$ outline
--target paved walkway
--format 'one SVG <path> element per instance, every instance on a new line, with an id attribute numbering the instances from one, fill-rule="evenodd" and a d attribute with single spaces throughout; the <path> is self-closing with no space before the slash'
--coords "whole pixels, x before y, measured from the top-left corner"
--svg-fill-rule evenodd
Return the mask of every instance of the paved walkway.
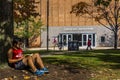
<path id="1" fill-rule="evenodd" d="M 93 48 L 94 50 L 103 49 L 113 49 L 113 47 L 97 47 Z M 28 48 L 25 50 L 48 50 L 45 48 Z M 59 50 L 59 48 L 57 47 L 54 49 L 53 47 L 49 47 L 49 50 Z M 68 50 L 67 47 L 65 47 L 61 50 Z M 81 48 L 78 49 L 81 50 L 81 49 L 84 50 L 87 48 L 85 47 Z M 120 47 L 117 48 L 120 49 Z"/>
<path id="2" fill-rule="evenodd" d="M 41 54 L 41 57 L 45 57 L 50 56 L 54 54 L 63 54 L 63 52 L 54 52 L 56 53 L 46 54 Z M 113 47 L 95 47 L 97 48 L 93 48 L 93 50 L 106 49 L 113 49 Z M 48 50 L 45 48 L 28 48 L 25 50 Z M 55 49 L 51 47 L 50 46 L 49 50 L 53 50 L 58 51 L 56 50 L 60 51 L 59 50 L 57 46 Z M 67 47 L 64 47 L 62 50 L 68 51 Z M 84 48 L 79 48 L 79 50 L 86 50 L 85 46 Z M 117 48 L 120 49 L 120 47 Z"/>

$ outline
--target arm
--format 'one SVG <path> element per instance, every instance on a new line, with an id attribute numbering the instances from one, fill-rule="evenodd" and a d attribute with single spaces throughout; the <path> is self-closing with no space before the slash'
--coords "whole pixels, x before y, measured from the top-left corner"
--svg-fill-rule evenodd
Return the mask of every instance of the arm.
<path id="1" fill-rule="evenodd" d="M 8 62 L 10 63 L 14 63 L 19 61 L 23 59 L 23 57 L 22 57 L 18 59 L 12 59 L 12 50 L 11 48 L 8 52 Z"/>

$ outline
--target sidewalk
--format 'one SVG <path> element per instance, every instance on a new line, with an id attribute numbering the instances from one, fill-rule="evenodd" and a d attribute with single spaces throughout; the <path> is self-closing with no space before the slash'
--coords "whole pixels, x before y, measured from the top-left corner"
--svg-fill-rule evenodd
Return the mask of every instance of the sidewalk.
<path id="1" fill-rule="evenodd" d="M 113 47 L 97 47 L 93 48 L 94 50 L 105 49 L 113 49 Z M 47 48 L 28 48 L 25 50 L 47 50 Z M 58 46 L 57 48 L 56 46 L 55 49 L 53 47 L 49 47 L 49 50 L 59 50 Z M 86 48 L 87 47 L 83 47 L 81 48 L 80 46 L 79 50 L 85 50 Z M 68 50 L 67 47 L 62 48 L 64 49 L 60 49 L 63 50 Z M 120 47 L 117 48 L 120 49 Z"/>

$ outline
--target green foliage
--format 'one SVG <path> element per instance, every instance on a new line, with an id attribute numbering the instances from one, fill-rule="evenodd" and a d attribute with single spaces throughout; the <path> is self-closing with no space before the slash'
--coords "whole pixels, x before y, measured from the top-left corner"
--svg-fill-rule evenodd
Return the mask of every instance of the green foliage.
<path id="1" fill-rule="evenodd" d="M 39 12 L 38 14 L 35 9 L 36 9 L 37 6 L 35 5 L 39 3 L 35 2 L 35 0 L 14 0 L 14 21 L 17 23 L 19 23 L 27 19 L 27 20 L 32 16 L 37 17 L 35 16 L 39 16 Z"/>
<path id="2" fill-rule="evenodd" d="M 42 23 L 40 19 L 37 20 L 36 18 L 32 17 L 30 17 L 28 22 L 28 20 L 25 20 L 23 21 L 19 24 L 15 24 L 15 35 L 20 36 L 18 37 L 30 38 L 31 36 L 40 35 L 40 31 L 42 28 L 42 30 L 46 29 L 44 28 Z"/>
<path id="3" fill-rule="evenodd" d="M 42 28 L 43 25 L 40 19 L 40 16 L 38 12 L 36 11 L 37 7 L 36 5 L 40 2 L 36 2 L 35 0 L 14 0 L 14 21 L 15 25 L 14 23 L 15 30 L 14 28 L 15 32 L 15 35 L 26 38 L 31 38 L 29 37 L 34 36 L 40 34 L 40 30 L 44 30 L 45 29 L 44 27 Z"/>

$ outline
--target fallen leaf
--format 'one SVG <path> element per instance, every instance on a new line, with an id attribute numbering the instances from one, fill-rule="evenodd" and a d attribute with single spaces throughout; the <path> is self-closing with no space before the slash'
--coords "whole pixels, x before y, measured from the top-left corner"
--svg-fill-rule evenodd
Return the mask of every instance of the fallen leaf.
<path id="1" fill-rule="evenodd" d="M 33 76 L 33 80 L 38 80 L 38 77 L 37 76 Z"/>
<path id="2" fill-rule="evenodd" d="M 10 80 L 8 78 L 4 78 L 3 80 Z"/>
<path id="3" fill-rule="evenodd" d="M 24 80 L 26 80 L 30 79 L 30 76 L 24 76 Z"/>
<path id="4" fill-rule="evenodd" d="M 9 77 L 9 80 L 13 80 L 13 78 L 11 77 Z"/>

